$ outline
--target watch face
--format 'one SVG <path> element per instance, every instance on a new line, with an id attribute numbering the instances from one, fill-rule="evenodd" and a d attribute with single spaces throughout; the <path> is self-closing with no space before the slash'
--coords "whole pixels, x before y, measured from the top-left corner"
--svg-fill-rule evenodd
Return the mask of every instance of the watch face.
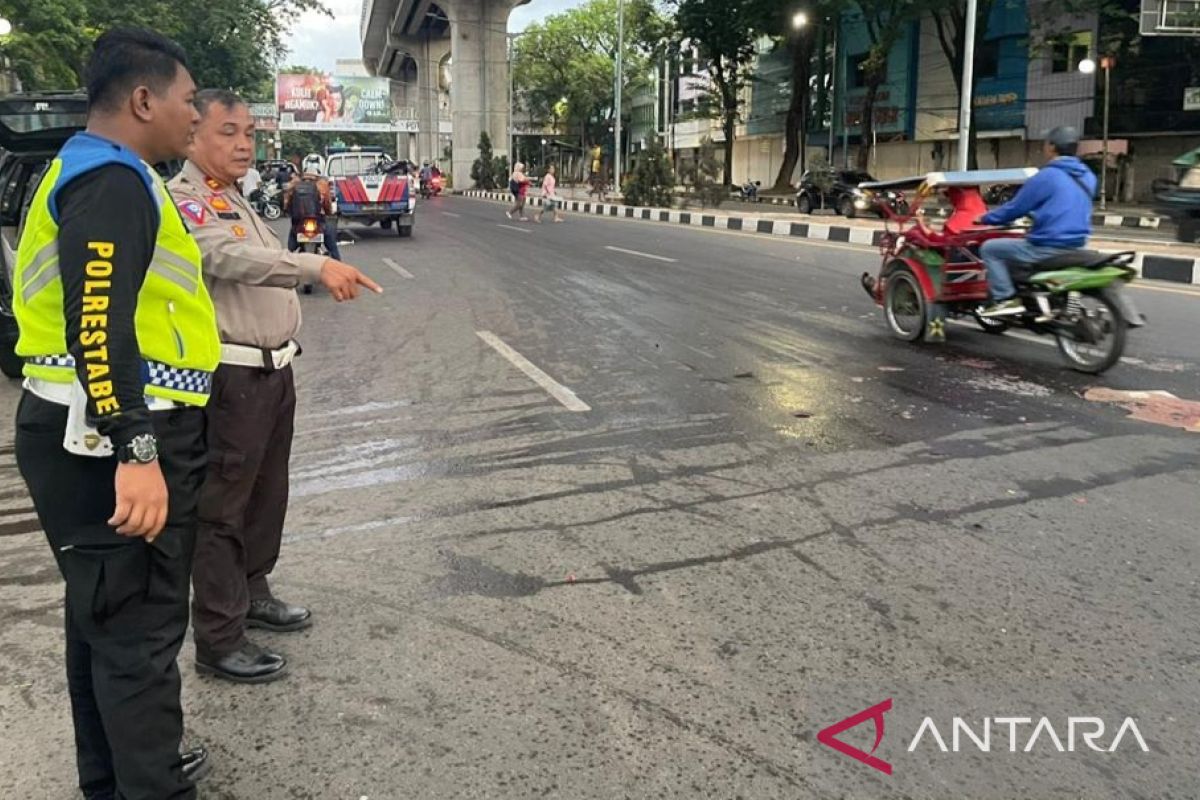
<path id="1" fill-rule="evenodd" d="M 130 443 L 130 451 L 133 457 L 137 462 L 144 463 L 149 463 L 157 458 L 157 447 L 155 438 L 151 435 L 147 434 L 136 436 Z"/>

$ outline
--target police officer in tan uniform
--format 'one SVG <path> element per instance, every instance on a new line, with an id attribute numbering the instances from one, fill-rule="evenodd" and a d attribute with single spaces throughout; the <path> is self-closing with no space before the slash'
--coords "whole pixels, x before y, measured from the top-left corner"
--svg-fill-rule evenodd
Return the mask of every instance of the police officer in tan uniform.
<path id="1" fill-rule="evenodd" d="M 288 252 L 235 186 L 254 161 L 254 124 L 247 105 L 235 94 L 221 89 L 199 91 L 195 101 L 201 116 L 188 161 L 170 186 L 175 203 L 203 253 L 204 276 L 216 307 L 222 350 L 208 410 L 209 467 L 199 504 L 200 525 L 193 575 L 193 620 L 198 672 L 242 683 L 264 683 L 284 676 L 286 659 L 247 640 L 248 626 L 289 633 L 311 625 L 310 611 L 275 598 L 267 581 L 278 557 L 288 498 L 288 469 L 296 403 L 291 362 L 299 353 L 300 304 L 294 288 L 301 284 L 323 284 L 338 302 L 356 297 L 363 286 L 378 293 L 379 287 L 354 267 L 320 255 Z"/>

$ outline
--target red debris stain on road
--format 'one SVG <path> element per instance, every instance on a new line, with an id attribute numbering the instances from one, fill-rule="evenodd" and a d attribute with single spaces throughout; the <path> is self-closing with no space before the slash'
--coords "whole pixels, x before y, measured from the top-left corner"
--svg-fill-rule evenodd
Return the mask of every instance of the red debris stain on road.
<path id="1" fill-rule="evenodd" d="M 1182 399 L 1169 392 L 1157 390 L 1153 391 L 1130 391 L 1101 388 L 1093 388 L 1086 391 L 1083 396 L 1089 401 L 1112 403 L 1129 410 L 1131 418 L 1155 424 L 1180 428 L 1190 432 L 1200 433 L 1200 402 Z"/>
<path id="2" fill-rule="evenodd" d="M 967 358 L 962 358 L 954 362 L 960 365 L 975 369 L 990 370 L 996 368 L 996 362 L 983 359 Z"/>

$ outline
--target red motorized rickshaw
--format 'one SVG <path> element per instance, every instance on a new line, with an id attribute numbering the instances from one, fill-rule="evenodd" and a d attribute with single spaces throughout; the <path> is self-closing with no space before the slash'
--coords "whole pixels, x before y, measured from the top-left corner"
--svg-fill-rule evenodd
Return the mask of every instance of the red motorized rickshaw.
<path id="1" fill-rule="evenodd" d="M 1026 308 L 1022 314 L 1001 319 L 982 317 L 979 311 L 989 298 L 985 266 L 979 256 L 979 247 L 990 238 L 1023 236 L 1020 228 L 992 228 L 977 224 L 988 209 L 979 189 L 985 185 L 1019 185 L 1037 173 L 1035 168 L 931 173 L 904 179 L 862 185 L 875 193 L 912 193 L 907 206 L 880 207 L 889 228 L 880 241 L 883 263 L 878 277 L 863 274 L 862 285 L 884 311 L 888 327 L 896 336 L 909 341 L 944 342 L 947 318 L 971 317 L 988 333 L 1001 334 L 1014 324 L 1040 335 L 1054 336 L 1061 353 L 1074 370 L 1101 373 L 1120 360 L 1128 328 L 1143 325 L 1143 319 L 1119 288 L 1135 277 L 1134 252 L 1107 254 L 1089 250 L 1074 250 L 1014 272 L 1013 277 Z M 950 205 L 950 213 L 938 229 L 928 225 L 922 205 L 937 194 Z"/>

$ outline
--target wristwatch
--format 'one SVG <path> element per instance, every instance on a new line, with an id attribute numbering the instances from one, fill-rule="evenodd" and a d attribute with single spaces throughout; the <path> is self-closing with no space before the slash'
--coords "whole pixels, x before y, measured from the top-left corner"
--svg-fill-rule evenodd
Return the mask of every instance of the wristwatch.
<path id="1" fill-rule="evenodd" d="M 157 440 L 153 434 L 146 433 L 134 437 L 130 442 L 118 449 L 117 453 L 118 459 L 121 463 L 129 463 L 148 464 L 156 461 L 158 457 Z"/>

